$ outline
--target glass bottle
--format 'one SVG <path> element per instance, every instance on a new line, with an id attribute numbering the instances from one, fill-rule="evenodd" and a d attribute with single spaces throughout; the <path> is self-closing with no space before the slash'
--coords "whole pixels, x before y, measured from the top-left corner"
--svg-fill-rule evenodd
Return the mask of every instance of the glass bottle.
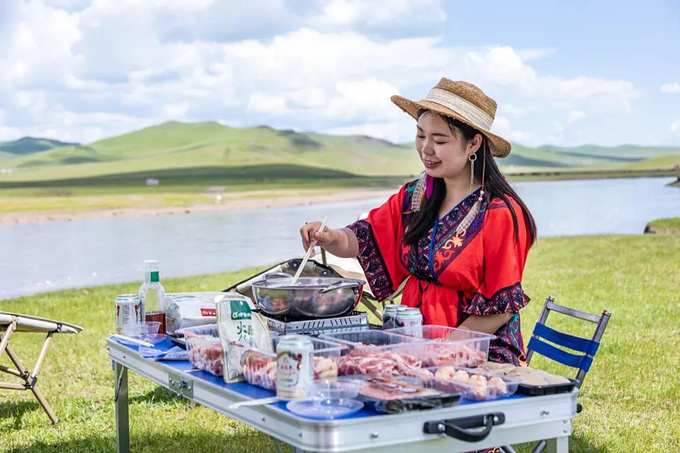
<path id="1" fill-rule="evenodd" d="M 144 263 L 144 282 L 140 288 L 139 293 L 142 315 L 142 319 L 146 321 L 157 321 L 162 322 L 158 333 L 165 333 L 165 292 L 160 280 L 158 260 L 146 260 Z"/>

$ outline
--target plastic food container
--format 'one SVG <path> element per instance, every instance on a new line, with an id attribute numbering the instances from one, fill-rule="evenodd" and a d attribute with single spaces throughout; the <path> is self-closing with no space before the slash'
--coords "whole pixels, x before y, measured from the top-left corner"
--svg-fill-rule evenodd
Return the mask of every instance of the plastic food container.
<path id="1" fill-rule="evenodd" d="M 190 361 L 195 368 L 209 372 L 217 376 L 223 376 L 222 346 L 219 337 L 201 336 L 194 336 L 186 339 L 186 347 Z"/>
<path id="2" fill-rule="evenodd" d="M 332 341 L 346 345 L 347 348 L 354 349 L 369 348 L 373 350 L 382 350 L 392 348 L 396 346 L 405 346 L 423 343 L 424 340 L 406 336 L 393 334 L 387 331 L 377 330 L 367 330 L 363 331 L 347 332 L 320 335 L 319 337 Z"/>
<path id="3" fill-rule="evenodd" d="M 427 325 L 422 327 L 423 333 L 422 339 L 429 343 L 424 350 L 423 361 L 423 367 L 442 366 L 473 367 L 487 361 L 490 341 L 496 337 L 494 335 L 437 325 Z M 388 329 L 389 334 L 408 335 L 404 328 Z"/>
<path id="4" fill-rule="evenodd" d="M 459 403 L 461 396 L 460 392 L 451 392 L 446 389 L 436 389 L 434 379 L 422 379 L 411 377 L 402 377 L 390 378 L 382 376 L 357 376 L 356 378 L 360 385 L 358 399 L 364 402 L 366 407 L 377 412 L 386 413 L 397 413 L 418 410 L 436 409 L 453 406 Z"/>
<path id="5" fill-rule="evenodd" d="M 352 414 L 360 410 L 364 407 L 364 403 L 354 399 L 338 399 L 316 398 L 310 398 L 308 399 L 298 400 L 287 402 L 286 408 L 297 415 L 319 420 L 332 420 Z"/>
<path id="6" fill-rule="evenodd" d="M 175 334 L 182 335 L 188 338 L 192 336 L 200 335 L 217 337 L 219 336 L 217 324 L 207 324 L 204 325 L 189 327 L 177 330 Z"/>
<path id="7" fill-rule="evenodd" d="M 464 399 L 476 401 L 485 401 L 497 399 L 509 396 L 516 392 L 520 381 L 502 376 L 471 369 L 450 366 L 426 368 L 433 374 L 431 378 L 433 387 L 443 392 L 461 393 Z M 425 376 L 420 378 L 428 380 Z"/>
<path id="8" fill-rule="evenodd" d="M 330 399 L 336 400 L 339 399 L 352 399 L 357 397 L 360 384 L 357 380 L 343 379 L 322 379 L 314 382 L 310 389 L 309 396 L 313 398 Z"/>
<path id="9" fill-rule="evenodd" d="M 276 390 L 276 353 L 264 352 L 257 349 L 247 347 L 244 351 L 241 357 L 241 365 L 245 379 L 248 383 L 271 390 Z M 312 353 L 314 373 L 314 380 L 325 379 L 330 379 L 338 376 L 338 363 L 342 350 L 342 346 L 332 342 L 320 339 L 312 338 L 314 349 Z M 275 351 L 279 338 L 273 338 L 273 339 L 273 348 Z"/>
<path id="10" fill-rule="evenodd" d="M 322 335 L 322 337 L 345 345 L 345 352 L 339 363 L 339 375 L 343 376 L 354 375 L 373 375 L 396 376 L 409 375 L 413 374 L 413 370 L 421 368 L 425 342 L 422 340 L 402 335 L 398 335 L 376 330 Z"/>

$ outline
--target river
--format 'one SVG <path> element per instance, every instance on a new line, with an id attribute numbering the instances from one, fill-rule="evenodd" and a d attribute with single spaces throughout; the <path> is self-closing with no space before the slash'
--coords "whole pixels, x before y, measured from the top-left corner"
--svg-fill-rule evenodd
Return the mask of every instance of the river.
<path id="1" fill-rule="evenodd" d="M 53 290 L 141 280 L 143 260 L 159 259 L 163 278 L 227 271 L 282 261 L 302 254 L 298 231 L 304 221 L 319 220 L 328 215 L 329 226 L 341 226 L 355 221 L 359 214 L 381 204 L 385 199 L 370 199 L 359 201 L 290 207 L 113 219 L 97 219 L 16 225 L 0 225 L 0 299 Z M 539 237 L 573 235 L 608 234 L 641 234 L 647 222 L 659 218 L 680 216 L 680 189 L 667 186 L 676 178 L 634 178 L 622 179 L 526 182 L 513 185 L 533 213 L 538 226 Z"/>

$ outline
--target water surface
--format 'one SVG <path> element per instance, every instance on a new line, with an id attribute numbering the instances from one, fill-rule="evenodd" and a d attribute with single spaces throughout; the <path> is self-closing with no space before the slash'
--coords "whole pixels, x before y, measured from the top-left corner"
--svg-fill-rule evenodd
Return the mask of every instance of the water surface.
<path id="1" fill-rule="evenodd" d="M 384 202 L 385 198 L 336 203 L 290 207 L 128 218 L 98 219 L 18 225 L 0 225 L 0 299 L 63 288 L 78 287 L 141 280 L 143 260 L 152 258 L 160 261 L 162 278 L 235 270 L 251 266 L 273 263 L 300 256 L 302 251 L 298 230 L 305 221 L 320 220 L 327 215 L 329 226 L 343 226 L 356 220 L 357 216 Z M 513 185 L 529 207 L 536 219 L 540 236 L 599 234 L 641 234 L 647 222 L 659 218 L 680 216 L 680 189 L 666 186 L 676 178 L 636 178 L 630 179 L 585 180 L 517 183 Z"/>

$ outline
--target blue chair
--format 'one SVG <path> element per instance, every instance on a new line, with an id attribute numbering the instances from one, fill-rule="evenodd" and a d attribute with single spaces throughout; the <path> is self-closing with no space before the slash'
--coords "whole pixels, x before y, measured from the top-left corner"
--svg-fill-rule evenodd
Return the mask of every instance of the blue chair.
<path id="1" fill-rule="evenodd" d="M 600 316 L 555 304 L 553 296 L 548 296 L 538 320 L 535 326 L 530 340 L 527 346 L 527 365 L 529 365 L 535 352 L 561 364 L 578 370 L 575 377 L 576 387 L 580 388 L 590 368 L 611 315 L 610 311 L 604 310 Z M 595 324 L 594 333 L 590 339 L 582 338 L 564 333 L 547 326 L 546 322 L 549 315 L 552 311 Z M 546 441 L 540 441 L 532 451 L 536 453 L 542 452 L 546 447 Z M 508 453 L 516 451 L 508 445 L 501 448 Z M 578 403 L 576 412 L 581 412 L 582 406 Z M 569 352 L 552 345 L 568 349 L 575 352 Z"/>

